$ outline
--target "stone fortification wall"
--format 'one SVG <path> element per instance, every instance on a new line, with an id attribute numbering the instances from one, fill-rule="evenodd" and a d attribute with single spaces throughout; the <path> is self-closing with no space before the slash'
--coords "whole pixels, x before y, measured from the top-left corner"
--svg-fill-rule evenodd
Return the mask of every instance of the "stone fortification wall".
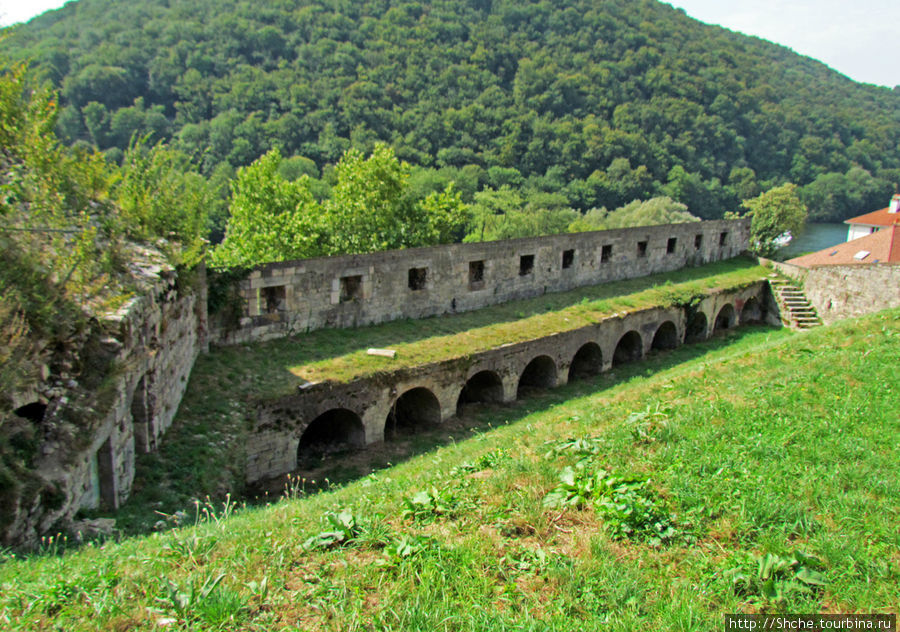
<path id="1" fill-rule="evenodd" d="M 36 390 L 39 397 L 29 410 L 42 412 L 36 421 L 43 437 L 31 474 L 42 489 L 34 498 L 21 494 L 4 522 L 0 540 L 6 544 L 30 544 L 42 535 L 66 528 L 80 508 L 117 508 L 128 497 L 135 476 L 135 453 L 153 451 L 173 420 L 197 356 L 206 344 L 206 289 L 203 270 L 190 290 L 178 289 L 175 272 L 151 264 L 135 271 L 141 286 L 139 294 L 116 312 L 95 322 L 79 348 L 71 352 L 69 359 Z"/>
<path id="2" fill-rule="evenodd" d="M 237 289 L 244 309 L 238 324 L 216 326 L 213 339 L 224 344 L 269 339 L 326 327 L 352 327 L 405 318 L 418 318 L 474 309 L 536 295 L 678 269 L 690 265 L 699 265 L 736 256 L 748 248 L 749 220 L 723 220 L 560 235 L 471 244 L 459 244 L 367 254 L 310 259 L 269 264 L 254 269 Z"/>
<path id="3" fill-rule="evenodd" d="M 883 263 L 836 266 L 819 266 L 807 268 L 785 263 L 773 262 L 774 268 L 803 285 L 805 295 L 813 305 L 824 323 L 830 324 L 843 319 L 860 316 L 894 307 L 900 307 L 900 265 Z"/>
<path id="4" fill-rule="evenodd" d="M 415 367 L 381 371 L 376 375 L 346 383 L 321 382 L 302 386 L 295 394 L 257 402 L 257 422 L 246 443 L 246 479 L 249 483 L 282 475 L 301 468 L 305 453 L 359 447 L 391 439 L 393 433 L 414 432 L 416 427 L 439 424 L 456 414 L 462 405 L 477 402 L 509 402 L 527 394 L 529 388 L 553 388 L 582 377 L 606 371 L 622 363 L 639 360 L 652 351 L 671 349 L 680 345 L 705 340 L 718 331 L 767 320 L 766 306 L 772 304 L 768 283 L 761 280 L 738 290 L 712 291 L 698 304 L 687 307 L 660 307 L 613 315 L 588 326 L 532 340 L 504 345 L 478 353 Z"/>

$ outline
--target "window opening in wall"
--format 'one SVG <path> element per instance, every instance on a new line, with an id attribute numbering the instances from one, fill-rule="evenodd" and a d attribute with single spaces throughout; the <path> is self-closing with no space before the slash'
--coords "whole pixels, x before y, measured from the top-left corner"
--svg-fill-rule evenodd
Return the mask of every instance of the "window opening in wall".
<path id="1" fill-rule="evenodd" d="M 473 261 L 469 263 L 469 290 L 475 290 L 480 289 L 484 287 L 484 277 L 485 267 L 483 259 L 478 261 Z"/>
<path id="2" fill-rule="evenodd" d="M 641 241 L 637 243 L 637 257 L 645 257 L 647 252 L 647 248 L 648 242 L 646 241 Z"/>
<path id="3" fill-rule="evenodd" d="M 408 272 L 408 285 L 409 289 L 415 291 L 426 289 L 427 275 L 428 268 L 410 268 Z"/>
<path id="4" fill-rule="evenodd" d="M 266 313 L 274 313 L 281 312 L 286 310 L 286 286 L 271 286 L 262 288 L 263 307 Z"/>
<path id="5" fill-rule="evenodd" d="M 356 275 L 352 276 L 340 277 L 340 302 L 348 302 L 354 300 L 358 300 L 362 298 L 362 275 Z"/>
<path id="6" fill-rule="evenodd" d="M 601 252 L 601 263 L 606 263 L 611 260 L 612 252 L 612 245 L 603 245 Z"/>
<path id="7" fill-rule="evenodd" d="M 700 250 L 702 246 L 703 239 L 703 235 L 698 233 L 695 237 L 694 242 L 694 246 L 696 250 Z"/>
<path id="8" fill-rule="evenodd" d="M 722 247 L 726 245 L 728 236 L 728 233 L 729 232 L 725 231 L 720 233 L 719 238 L 719 246 Z"/>
<path id="9" fill-rule="evenodd" d="M 667 254 L 671 254 L 675 253 L 677 242 L 677 238 L 673 237 L 667 240 Z"/>
<path id="10" fill-rule="evenodd" d="M 522 255 L 520 258 L 519 276 L 524 276 L 528 275 L 532 273 L 534 268 L 534 255 Z"/>
<path id="11" fill-rule="evenodd" d="M 567 269 L 572 268 L 574 263 L 574 257 L 575 253 L 574 249 L 571 249 L 563 251 L 562 256 L 562 268 Z"/>

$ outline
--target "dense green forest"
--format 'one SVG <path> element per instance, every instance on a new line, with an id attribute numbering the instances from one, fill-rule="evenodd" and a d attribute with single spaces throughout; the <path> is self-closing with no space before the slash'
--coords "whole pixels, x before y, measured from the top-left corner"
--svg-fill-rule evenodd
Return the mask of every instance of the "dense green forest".
<path id="1" fill-rule="evenodd" d="M 335 182 L 334 166 L 350 147 L 369 155 L 381 141 L 412 166 L 409 182 L 419 200 L 453 183 L 467 204 L 480 192 L 514 192 L 526 207 L 586 211 L 664 195 L 686 205 L 694 216 L 717 218 L 765 190 L 789 181 L 797 184 L 813 220 L 838 219 L 883 207 L 900 179 L 900 91 L 857 84 L 817 62 L 767 42 L 696 22 L 680 11 L 654 0 L 433 0 L 282 0 L 260 3 L 232 0 L 78 0 L 14 29 L 0 46 L 8 56 L 24 61 L 59 90 L 62 105 L 55 128 L 67 144 L 93 144 L 118 163 L 136 131 L 191 155 L 204 175 L 225 192 L 236 171 L 276 147 L 285 158 L 282 171 L 293 178 L 306 173 L 326 196 Z"/>

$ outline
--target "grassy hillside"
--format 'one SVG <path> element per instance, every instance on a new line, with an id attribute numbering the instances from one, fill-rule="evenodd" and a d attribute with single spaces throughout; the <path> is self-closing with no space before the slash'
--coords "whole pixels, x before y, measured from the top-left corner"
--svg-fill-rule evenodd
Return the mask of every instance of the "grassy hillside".
<path id="1" fill-rule="evenodd" d="M 260 4 L 243 0 L 78 0 L 15 29 L 0 46 L 16 59 L 29 59 L 60 91 L 64 106 L 57 127 L 70 142 L 94 144 L 117 159 L 135 132 L 170 142 L 203 162 L 204 173 L 227 179 L 233 168 L 248 164 L 274 146 L 295 159 L 289 171 L 329 179 L 328 170 L 351 145 L 368 153 L 379 140 L 392 146 L 403 160 L 433 170 L 420 175 L 424 191 L 454 180 L 469 197 L 483 188 L 526 187 L 528 201 L 537 208 L 617 206 L 663 193 L 687 205 L 694 215 L 716 217 L 763 190 L 789 180 L 801 186 L 819 217 L 842 218 L 884 205 L 900 172 L 896 140 L 900 126 L 900 93 L 857 84 L 820 63 L 768 42 L 700 23 L 656 0 L 433 0 L 425 3 L 408 0 L 309 0 Z"/>
<path id="2" fill-rule="evenodd" d="M 493 427 L 343 487 L 305 498 L 301 484 L 269 507 L 248 509 L 199 504 L 194 526 L 55 556 L 56 543 L 47 542 L 47 553 L 25 560 L 9 557 L 0 568 L 0 620 L 6 629 L 117 629 L 272 630 L 547 630 L 720 629 L 724 612 L 889 612 L 900 603 L 898 446 L 900 398 L 894 373 L 900 364 L 900 310 L 798 334 L 765 328 L 737 330 L 728 338 L 682 348 L 621 372 L 567 387 L 513 407 L 484 409 L 480 416 Z"/>

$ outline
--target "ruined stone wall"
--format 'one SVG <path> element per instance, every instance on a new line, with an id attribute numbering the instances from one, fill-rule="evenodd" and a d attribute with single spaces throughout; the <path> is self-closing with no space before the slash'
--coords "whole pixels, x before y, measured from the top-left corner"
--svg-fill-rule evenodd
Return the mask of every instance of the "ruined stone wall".
<path id="1" fill-rule="evenodd" d="M 80 508 L 117 508 L 129 495 L 135 473 L 135 454 L 154 450 L 173 420 L 196 358 L 207 342 L 205 272 L 201 269 L 189 289 L 179 288 L 175 272 L 155 266 L 139 271 L 141 291 L 114 314 L 106 315 L 94 323 L 68 364 L 58 375 L 48 375 L 47 383 L 38 390 L 46 411 L 38 422 L 43 438 L 33 472 L 43 489 L 34 499 L 21 496 L 17 507 L 3 508 L 16 514 L 6 524 L 0 540 L 7 544 L 30 544 L 43 534 L 65 529 Z"/>
<path id="2" fill-rule="evenodd" d="M 894 307 L 900 306 L 900 265 L 883 263 L 836 266 L 819 266 L 807 268 L 784 263 L 774 263 L 775 268 L 803 285 L 805 295 L 813 305 L 824 323 L 830 324 L 843 319 L 856 317 Z"/>
<path id="3" fill-rule="evenodd" d="M 749 220 L 722 220 L 559 235 L 472 244 L 459 244 L 357 255 L 329 257 L 268 264 L 255 269 L 238 287 L 244 310 L 239 324 L 217 326 L 213 338 L 220 343 L 236 343 L 274 338 L 326 327 L 354 327 L 405 318 L 418 318 L 470 310 L 550 292 L 647 275 L 730 258 L 746 250 L 749 236 Z"/>
<path id="4" fill-rule="evenodd" d="M 767 281 L 758 281 L 738 290 L 712 291 L 694 307 L 658 307 L 613 315 L 586 327 L 491 349 L 461 358 L 452 358 L 416 367 L 381 371 L 376 375 L 344 384 L 323 382 L 303 386 L 293 395 L 258 402 L 256 427 L 247 440 L 246 480 L 250 483 L 292 472 L 297 469 L 300 447 L 318 425 L 344 428 L 325 439 L 359 448 L 388 438 L 388 419 L 404 397 L 415 396 L 410 403 L 421 423 L 438 424 L 455 415 L 466 388 L 475 388 L 481 401 L 507 402 L 517 399 L 524 381 L 544 389 L 565 384 L 581 372 L 596 373 L 609 370 L 619 363 L 638 360 L 653 350 L 663 350 L 706 339 L 718 331 L 753 322 L 765 322 L 770 292 Z M 480 376 L 489 376 L 492 385 L 471 385 Z"/>

